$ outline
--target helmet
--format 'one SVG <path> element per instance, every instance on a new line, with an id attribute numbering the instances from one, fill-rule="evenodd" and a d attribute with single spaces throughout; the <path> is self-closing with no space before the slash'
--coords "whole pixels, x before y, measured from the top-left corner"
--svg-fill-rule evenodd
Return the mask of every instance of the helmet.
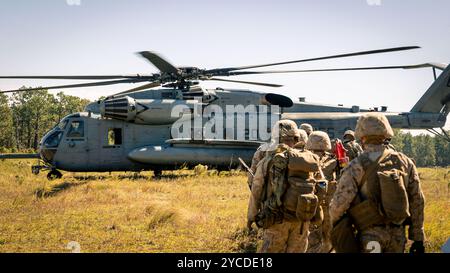
<path id="1" fill-rule="evenodd" d="M 272 130 L 272 139 L 277 139 L 291 137 L 295 137 L 299 138 L 300 137 L 300 133 L 299 133 L 297 124 L 294 121 L 290 120 L 281 120 L 276 123 L 274 127 L 274 130 Z"/>
<path id="2" fill-rule="evenodd" d="M 304 148 L 308 140 L 308 136 L 306 132 L 304 130 L 300 129 L 298 129 L 299 134 L 299 138 L 297 144 L 293 147 L 297 148 L 301 148 L 300 149 Z"/>
<path id="3" fill-rule="evenodd" d="M 309 135 L 314 131 L 312 126 L 309 124 L 305 123 L 300 125 L 300 129 L 303 129 L 307 134 L 308 135 Z"/>
<path id="4" fill-rule="evenodd" d="M 394 135 L 393 131 L 389 122 L 385 115 L 380 113 L 372 112 L 363 115 L 359 118 L 357 123 L 355 135 L 358 139 L 368 136 L 381 136 L 385 138 L 392 138 Z"/>
<path id="5" fill-rule="evenodd" d="M 309 137 L 306 145 L 306 149 L 310 150 L 314 150 L 325 151 L 331 150 L 331 142 L 329 137 L 327 133 L 320 131 L 314 131 Z"/>
<path id="6" fill-rule="evenodd" d="M 350 130 L 349 130 L 345 131 L 345 132 L 343 136 L 345 138 L 347 137 L 345 136 L 350 136 L 354 139 L 355 138 L 355 134 L 354 131 Z"/>

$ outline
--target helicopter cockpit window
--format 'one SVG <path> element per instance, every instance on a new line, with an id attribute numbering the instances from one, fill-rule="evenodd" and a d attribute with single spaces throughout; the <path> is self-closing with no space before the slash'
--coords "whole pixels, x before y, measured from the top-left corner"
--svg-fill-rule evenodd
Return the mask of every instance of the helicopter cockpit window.
<path id="1" fill-rule="evenodd" d="M 84 122 L 82 121 L 72 121 L 68 132 L 67 135 L 67 137 L 74 138 L 80 138 L 84 137 Z"/>
<path id="2" fill-rule="evenodd" d="M 122 129 L 120 128 L 110 128 L 108 131 L 108 144 L 109 146 L 122 145 Z"/>
<path id="3" fill-rule="evenodd" d="M 62 137 L 63 133 L 62 131 L 57 131 L 52 134 L 45 140 L 44 145 L 47 148 L 56 148 L 58 147 Z"/>
<path id="4" fill-rule="evenodd" d="M 66 118 L 65 120 L 62 120 L 57 126 L 57 128 L 61 130 L 65 130 L 66 127 L 68 122 Z"/>

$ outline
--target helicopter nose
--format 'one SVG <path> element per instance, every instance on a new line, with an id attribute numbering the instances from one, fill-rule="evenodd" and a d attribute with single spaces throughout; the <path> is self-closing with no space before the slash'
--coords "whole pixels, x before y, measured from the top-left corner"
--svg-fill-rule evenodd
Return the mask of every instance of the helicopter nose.
<path id="1" fill-rule="evenodd" d="M 42 146 L 41 146 L 38 152 L 40 154 L 40 158 L 45 161 L 49 163 L 53 162 L 54 157 L 57 151 L 57 149 L 55 148 L 49 149 Z"/>
<path id="2" fill-rule="evenodd" d="M 46 161 L 48 163 L 52 163 L 54 159 L 58 147 L 61 140 L 62 135 L 62 131 L 54 131 L 45 136 L 42 140 L 38 151 L 42 160 Z"/>

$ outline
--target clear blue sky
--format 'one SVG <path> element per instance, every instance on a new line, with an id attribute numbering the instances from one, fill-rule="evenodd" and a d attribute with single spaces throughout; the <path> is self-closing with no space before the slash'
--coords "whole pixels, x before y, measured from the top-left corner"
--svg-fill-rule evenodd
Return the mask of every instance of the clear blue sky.
<path id="1" fill-rule="evenodd" d="M 406 52 L 285 66 L 278 69 L 321 68 L 355 66 L 413 64 L 431 61 L 450 63 L 450 0 L 380 0 L 382 5 L 369 5 L 370 0 L 326 0 L 305 1 L 229 0 L 217 1 L 195 0 L 156 0 L 152 1 L 134 0 L 80 0 L 82 5 L 68 5 L 79 0 L 1 0 L 0 5 L 0 75 L 49 74 L 128 74 L 157 72 L 155 68 L 134 54 L 138 51 L 147 50 L 157 51 L 177 65 L 187 65 L 205 68 L 254 64 L 405 45 L 421 45 L 423 49 Z M 391 111 L 409 111 L 433 81 L 430 69 L 412 71 L 382 71 L 254 76 L 241 76 L 234 79 L 255 80 L 284 84 L 283 88 L 276 89 L 244 86 L 249 89 L 284 93 L 293 98 L 306 97 L 308 101 L 369 107 L 387 105 Z M 133 87 L 135 85 L 121 85 L 113 87 L 103 87 L 84 89 L 68 89 L 65 93 L 93 99 Z M 0 89 L 18 88 L 23 85 L 32 86 L 65 83 L 69 81 L 26 81 L 9 80 L 0 82 Z M 204 87 L 243 87 L 238 85 L 219 82 L 207 82 Z"/>

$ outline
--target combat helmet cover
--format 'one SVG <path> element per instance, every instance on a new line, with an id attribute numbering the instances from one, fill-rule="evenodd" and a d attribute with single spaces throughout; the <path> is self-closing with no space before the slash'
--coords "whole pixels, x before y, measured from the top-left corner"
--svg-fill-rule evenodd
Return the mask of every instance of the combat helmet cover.
<path id="1" fill-rule="evenodd" d="M 272 138 L 275 139 L 286 138 L 291 137 L 295 137 L 299 138 L 301 136 L 300 135 L 297 124 L 294 121 L 290 120 L 280 120 L 275 124 L 274 129 L 272 132 Z"/>
<path id="2" fill-rule="evenodd" d="M 305 148 L 311 151 L 327 151 L 331 150 L 331 142 L 329 137 L 327 133 L 320 131 L 314 131 L 309 137 Z"/>
<path id="3" fill-rule="evenodd" d="M 307 123 L 302 124 L 300 125 L 300 129 L 304 130 L 307 134 L 308 135 L 309 135 L 314 131 L 313 127 L 309 124 Z"/>
<path id="4" fill-rule="evenodd" d="M 351 130 L 347 130 L 347 132 L 346 130 L 343 136 L 345 137 L 346 136 L 350 136 L 355 137 L 355 132 Z"/>
<path id="5" fill-rule="evenodd" d="M 386 138 L 391 138 L 395 135 L 388 120 L 384 114 L 378 113 L 368 113 L 361 116 L 358 120 L 356 128 L 355 133 L 356 138 L 360 139 L 367 136 L 382 136 Z"/>
<path id="6" fill-rule="evenodd" d="M 295 144 L 294 148 L 300 149 L 304 149 L 308 140 L 308 136 L 306 132 L 303 130 L 298 128 L 299 134 L 298 142 Z"/>

